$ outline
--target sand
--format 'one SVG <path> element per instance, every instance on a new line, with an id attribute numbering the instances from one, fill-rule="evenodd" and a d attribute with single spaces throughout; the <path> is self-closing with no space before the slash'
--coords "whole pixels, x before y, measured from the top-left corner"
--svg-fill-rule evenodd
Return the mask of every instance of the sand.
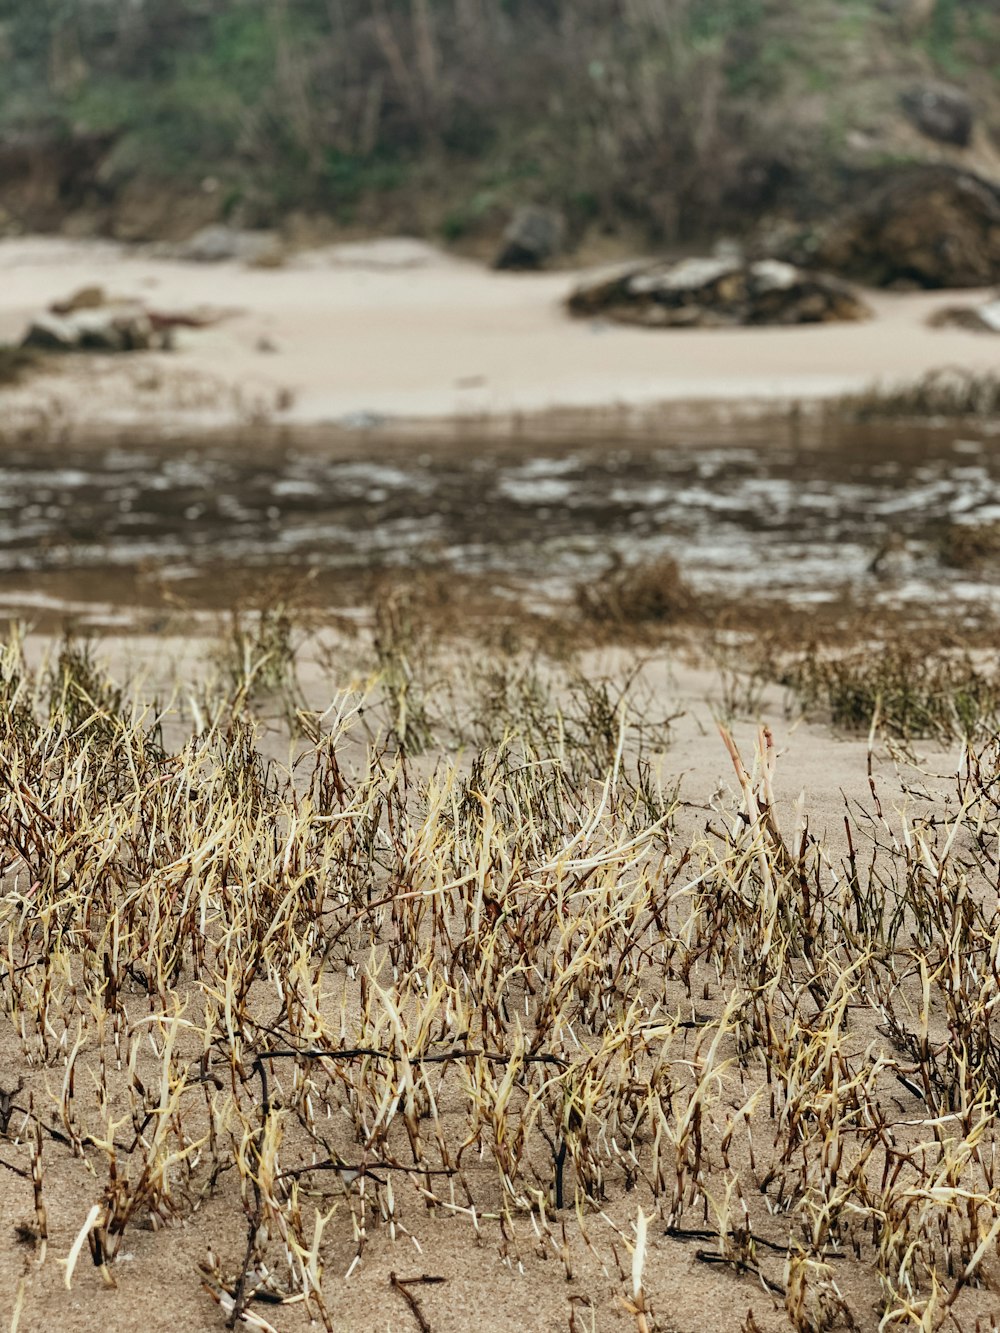
<path id="1" fill-rule="evenodd" d="M 515 1324 L 525 1333 L 636 1328 L 621 1302 L 625 1288 L 616 1268 L 612 1242 L 627 1270 L 628 1258 L 615 1228 L 628 1235 L 638 1207 L 636 1195 L 611 1196 L 603 1212 L 588 1214 L 589 1249 L 580 1242 L 573 1214 L 566 1215 L 573 1261 L 570 1280 L 558 1258 L 539 1244 L 526 1220 L 505 1245 L 495 1224 L 484 1222 L 477 1238 L 467 1218 L 430 1213 L 400 1185 L 402 1219 L 415 1238 L 390 1239 L 384 1227 L 374 1228 L 360 1265 L 351 1266 L 355 1249 L 346 1202 L 331 1223 L 325 1290 L 335 1328 L 367 1333 L 405 1333 L 419 1326 L 390 1281 L 390 1274 L 441 1277 L 439 1284 L 415 1287 L 427 1328 L 439 1333 L 505 1329 Z M 30 1182 L 0 1169 L 0 1210 L 5 1232 L 0 1248 L 0 1316 L 4 1329 L 21 1291 L 20 1333 L 79 1333 L 99 1327 L 109 1333 L 220 1330 L 224 1319 L 200 1285 L 197 1268 L 211 1248 L 229 1271 L 235 1267 L 243 1244 L 244 1220 L 232 1175 L 198 1209 L 159 1234 L 135 1226 L 114 1266 L 115 1291 L 103 1287 L 85 1249 L 69 1292 L 59 1262 L 65 1258 L 99 1187 L 82 1163 L 50 1143 L 45 1156 L 50 1239 L 47 1261 L 38 1267 L 31 1243 L 14 1243 L 13 1230 L 34 1220 Z M 752 1277 L 698 1261 L 699 1241 L 668 1238 L 660 1222 L 651 1227 L 645 1282 L 660 1333 L 739 1333 L 747 1327 L 767 1333 L 790 1327 L 781 1304 Z M 703 827 L 720 801 L 735 800 L 733 772 L 712 720 L 719 703 L 719 679 L 711 669 L 689 666 L 661 650 L 646 660 L 642 679 L 666 712 L 680 713 L 662 761 L 664 779 L 680 781 L 686 821 Z M 776 793 L 783 815 L 802 792 L 813 830 L 837 846 L 845 799 L 867 802 L 867 743 L 838 737 L 822 726 L 788 720 L 780 691 L 771 689 L 762 700 L 761 716 L 772 723 L 779 752 Z M 155 678 L 196 671 L 210 648 L 206 641 L 136 637 L 103 644 L 120 669 L 149 666 Z M 837 1276 L 861 1310 L 860 1328 L 875 1330 L 867 1275 L 838 1264 Z M 309 1327 L 301 1306 L 256 1306 L 252 1310 L 286 1333 Z M 23 1066 L 8 1026 L 0 1044 L 0 1087 L 10 1088 Z M 630 656 L 619 651 L 589 654 L 582 663 L 594 677 L 628 669 Z M 318 704 L 326 678 L 307 662 L 302 681 Z M 45 1079 L 57 1091 L 59 1067 L 27 1073 L 36 1091 Z M 755 723 L 743 722 L 733 733 L 749 757 Z M 24 1167 L 26 1154 L 0 1142 L 0 1157 Z M 761 1261 L 775 1282 L 783 1280 L 781 1259 Z M 893 787 L 892 766 L 882 758 L 875 772 Z M 946 771 L 950 757 L 938 753 L 935 763 Z M 37 640 L 28 647 L 33 658 L 45 647 Z"/>
<path id="2" fill-rule="evenodd" d="M 530 275 L 497 273 L 406 238 L 336 246 L 300 254 L 278 269 L 184 263 L 107 242 L 31 237 L 0 241 L 0 341 L 18 339 L 32 315 L 83 286 L 99 284 L 115 295 L 138 297 L 162 311 L 208 306 L 229 314 L 211 330 L 181 330 L 174 353 L 71 359 L 58 372 L 4 394 L 6 419 L 43 411 L 61 421 L 98 427 L 139 420 L 171 427 L 268 420 L 300 425 L 330 422 L 363 426 L 387 417 L 429 419 L 688 401 L 808 399 L 857 390 L 876 380 L 899 381 L 945 365 L 983 371 L 997 365 L 997 344 L 988 334 L 926 327 L 927 316 L 944 306 L 978 299 L 978 293 L 868 293 L 876 317 L 868 323 L 769 329 L 651 331 L 569 319 L 562 301 L 584 274 L 572 271 Z"/>

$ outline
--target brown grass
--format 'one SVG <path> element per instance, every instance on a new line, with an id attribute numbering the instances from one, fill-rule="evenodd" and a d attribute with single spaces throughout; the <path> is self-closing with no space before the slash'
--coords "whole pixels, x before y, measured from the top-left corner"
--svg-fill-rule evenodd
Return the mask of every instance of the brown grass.
<path id="1" fill-rule="evenodd" d="M 20 383 L 32 372 L 39 368 L 43 359 L 40 353 L 32 349 L 8 345 L 0 345 L 0 387 Z"/>
<path id="2" fill-rule="evenodd" d="M 636 565 L 618 564 L 602 576 L 577 586 L 576 603 L 584 619 L 600 626 L 619 630 L 652 625 L 674 625 L 704 616 L 704 603 L 685 580 L 676 561 L 666 557 L 657 561 Z"/>
<path id="3" fill-rule="evenodd" d="M 990 372 L 975 373 L 961 368 L 947 368 L 930 372 L 915 381 L 885 386 L 875 386 L 860 394 L 846 396 L 830 406 L 829 411 L 861 422 L 893 419 L 973 419 L 994 418 L 1000 415 L 1000 375 Z"/>
<path id="4" fill-rule="evenodd" d="M 671 1327 L 662 1237 L 758 1296 L 744 1328 L 971 1328 L 994 1307 L 1000 1183 L 995 1171 L 1000 1045 L 996 1024 L 995 828 L 1000 762 L 993 693 L 964 720 L 950 806 L 926 795 L 918 814 L 894 812 L 892 784 L 870 776 L 868 803 L 845 806 L 841 842 L 813 832 L 806 808 L 779 805 L 776 743 L 765 727 L 748 747 L 706 735 L 734 776 L 698 822 L 685 813 L 656 756 L 670 755 L 672 721 L 633 666 L 609 677 L 527 655 L 481 662 L 474 641 L 457 660 L 422 642 L 398 605 L 384 610 L 374 645 L 332 646 L 321 699 L 302 694 L 294 633 L 272 616 L 229 633 L 215 678 L 178 680 L 172 704 L 110 676 L 92 645 L 66 640 L 39 669 L 13 634 L 0 656 L 0 999 L 0 1160 L 18 1193 L 22 1242 L 46 1266 L 50 1224 L 72 1179 L 73 1231 L 57 1233 L 66 1286 L 128 1282 L 118 1259 L 138 1228 L 198 1227 L 206 1252 L 191 1274 L 229 1319 L 333 1326 L 343 1267 L 357 1268 L 380 1236 L 406 1239 L 431 1212 L 515 1264 L 537 1245 L 562 1276 L 599 1254 L 619 1299 L 600 1316 L 646 1331 Z M 833 696 L 860 681 L 867 701 L 849 716 L 921 721 L 888 696 L 970 692 L 970 662 L 924 667 L 911 650 L 813 661 L 808 679 Z M 390 1289 L 416 1320 L 434 1294 L 397 1275 Z M 243 1243 L 212 1233 L 226 1211 L 243 1219 Z"/>

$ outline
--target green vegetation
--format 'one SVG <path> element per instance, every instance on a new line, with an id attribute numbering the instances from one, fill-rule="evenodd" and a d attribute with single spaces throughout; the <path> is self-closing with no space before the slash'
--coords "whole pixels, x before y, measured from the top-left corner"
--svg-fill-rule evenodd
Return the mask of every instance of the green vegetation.
<path id="1" fill-rule="evenodd" d="M 655 239 L 702 234 L 807 190 L 816 208 L 836 185 L 848 136 L 894 114 L 902 80 L 935 74 L 962 78 L 989 115 L 1000 66 L 1000 16 L 991 0 L 940 0 L 921 18 L 922 6 L 858 0 L 646 0 L 293 0 L 145 0 L 141 3 L 0 0 L 0 129 L 108 134 L 110 147 L 92 181 L 90 207 L 109 204 L 136 178 L 174 190 L 211 179 L 214 209 L 247 225 L 271 224 L 292 208 L 435 229 L 454 239 L 492 232 L 511 206 L 528 198 L 560 205 L 575 228 L 637 226 Z M 875 145 L 871 161 L 895 148 Z"/>
<path id="2" fill-rule="evenodd" d="M 865 731 L 877 724 L 887 735 L 904 740 L 933 737 L 943 740 L 992 731 L 1000 714 L 1000 681 L 991 665 L 977 663 L 967 651 L 955 651 L 941 646 L 929 651 L 925 641 L 899 639 L 844 651 L 810 649 L 794 658 L 781 675 L 782 682 L 792 689 L 800 704 L 810 710 L 818 707 L 828 710 L 831 723 L 840 729 Z"/>

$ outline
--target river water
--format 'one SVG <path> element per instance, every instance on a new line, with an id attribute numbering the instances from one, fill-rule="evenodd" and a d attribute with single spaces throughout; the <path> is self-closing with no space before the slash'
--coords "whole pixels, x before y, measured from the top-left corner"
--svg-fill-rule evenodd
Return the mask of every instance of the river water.
<path id="1" fill-rule="evenodd" d="M 992 598 L 991 573 L 949 570 L 938 557 L 940 533 L 950 524 L 1000 521 L 1000 436 L 972 426 L 858 426 L 789 420 L 680 428 L 642 439 L 598 438 L 481 443 L 373 440 L 363 431 L 350 439 L 226 442 L 7 447 L 0 458 L 0 604 L 12 607 L 139 597 L 135 574 L 154 575 L 160 587 L 200 587 L 203 599 L 223 601 L 231 579 L 314 567 L 349 584 L 374 569 L 443 568 L 526 586 L 557 599 L 618 561 L 637 562 L 672 556 L 695 588 L 745 595 L 822 599 L 847 594 L 871 599 Z"/>

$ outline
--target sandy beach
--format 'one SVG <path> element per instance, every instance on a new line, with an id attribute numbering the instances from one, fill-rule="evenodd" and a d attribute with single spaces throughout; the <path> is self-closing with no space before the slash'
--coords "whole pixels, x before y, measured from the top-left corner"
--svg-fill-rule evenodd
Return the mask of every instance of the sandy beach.
<path id="1" fill-rule="evenodd" d="M 562 304 L 584 273 L 501 274 L 406 238 L 339 245 L 296 255 L 276 269 L 180 262 L 107 242 L 28 237 L 0 241 L 0 341 L 18 340 L 32 316 L 84 286 L 98 284 L 113 296 L 137 298 L 165 312 L 210 307 L 226 316 L 210 329 L 180 331 L 175 351 L 131 357 L 68 358 L 58 370 L 4 394 L 7 422 L 40 410 L 91 429 L 142 420 L 146 426 L 183 428 L 264 419 L 299 425 L 331 423 L 362 425 L 384 418 L 423 420 L 536 413 L 561 408 L 646 407 L 666 402 L 812 399 L 860 389 L 875 381 L 896 382 L 948 365 L 985 372 L 997 364 L 997 345 L 987 334 L 927 328 L 927 317 L 944 306 L 975 303 L 984 293 L 865 293 L 876 317 L 866 323 L 766 329 L 651 331 L 569 319 Z"/>
<path id="2" fill-rule="evenodd" d="M 708 1325 L 721 1333 L 778 1333 L 787 1326 L 783 1256 L 765 1246 L 785 1243 L 790 1222 L 747 1188 L 753 1228 L 762 1238 L 758 1270 L 712 1263 L 714 1222 L 692 1208 L 677 1235 L 668 1234 L 664 1218 L 653 1211 L 645 1184 L 623 1190 L 616 1179 L 581 1231 L 572 1210 L 552 1211 L 557 1245 L 542 1244 L 530 1218 L 490 1207 L 473 1226 L 466 1209 L 428 1208 L 408 1178 L 396 1177 L 395 1231 L 369 1217 L 369 1234 L 360 1248 L 351 1228 L 358 1201 L 342 1190 L 325 1243 L 325 1302 L 333 1327 L 370 1330 L 498 1330 L 514 1320 L 525 1330 L 634 1329 L 620 1272 L 640 1204 L 649 1213 L 650 1227 L 644 1281 L 660 1330 L 688 1333 Z M 91 1202 L 99 1196 L 101 1160 L 92 1145 L 75 1157 L 56 1137 L 44 1146 L 48 1260 L 38 1263 L 30 1181 L 9 1171 L 0 1173 L 0 1206 L 21 1239 L 0 1249 L 0 1296 L 8 1308 L 17 1300 L 23 1333 L 58 1327 L 75 1333 L 101 1325 L 111 1333 L 166 1329 L 218 1330 L 224 1322 L 201 1277 L 216 1255 L 228 1274 L 237 1268 L 246 1223 L 234 1171 L 196 1196 L 166 1227 L 132 1224 L 104 1282 L 85 1248 L 70 1284 L 65 1262 Z M 636 700 L 655 700 L 655 715 L 674 714 L 664 748 L 655 745 L 649 756 L 657 785 L 677 792 L 675 860 L 689 841 L 700 857 L 708 826 L 739 807 L 740 791 L 715 720 L 725 708 L 722 681 L 712 666 L 663 650 L 639 660 L 629 651 L 588 652 L 579 663 L 593 681 L 632 679 Z M 775 810 L 784 828 L 793 829 L 803 818 L 836 864 L 845 853 L 844 811 L 868 809 L 875 790 L 904 827 L 913 801 L 904 789 L 931 771 L 947 773 L 957 761 L 958 746 L 922 746 L 920 763 L 898 769 L 882 751 L 874 759 L 875 789 L 869 786 L 868 742 L 786 714 L 783 691 L 771 686 L 760 697 L 756 717 L 772 726 L 776 749 Z M 100 655 L 122 679 L 139 671 L 148 690 L 202 675 L 217 646 L 207 639 L 137 638 L 103 641 Z M 59 1134 L 53 1099 L 61 1065 L 28 1064 L 12 1027 L 0 1043 L 0 1083 L 20 1106 L 31 1092 Z M 860 1318 L 855 1327 L 874 1330 L 877 1287 L 870 1264 L 853 1264 L 838 1250 L 831 1273 Z M 312 703 L 325 708 L 330 695 L 321 639 L 303 652 L 300 681 Z M 286 1333 L 320 1326 L 301 1303 L 274 1306 L 256 1302 L 249 1314 Z M 748 1077 L 727 1073 L 715 1114 L 722 1125 L 746 1102 Z M 698 973 L 697 1013 L 715 1015 L 727 992 L 707 970 Z M 414 1287 L 426 1325 L 418 1325 L 392 1282 L 392 1273 L 414 1281 L 431 1274 L 433 1284 Z M 260 730 L 261 745 L 280 763 L 288 741 L 273 719 Z M 1 1160 L 27 1170 L 19 1114 Z M 755 752 L 757 722 L 733 722 L 733 739 L 748 758 Z M 753 1103 L 757 1142 L 767 1145 L 774 1130 L 761 1093 Z M 168 733 L 180 745 L 189 722 L 181 705 L 168 717 Z M 852 1016 L 852 1044 L 862 1051 L 870 1033 L 868 1015 Z M 436 747 L 415 766 L 421 781 L 448 757 Z M 694 1034 L 678 1043 L 678 1061 L 698 1059 L 701 1051 Z M 129 995 L 130 1015 L 141 1031 L 148 998 Z M 195 1013 L 201 997 L 184 977 L 185 1013 Z M 976 1316 L 988 1297 L 971 1290 L 963 1303 Z M 354 646 L 327 642 L 347 670 Z M 478 1189 L 488 1177 L 484 1160 L 478 1157 L 471 1172 Z M 37 638 L 27 644 L 33 662 L 50 646 Z M 904 1113 L 918 1115 L 921 1103 L 910 1094 Z M 733 1160 L 753 1180 L 740 1146 Z M 331 972 L 323 985 L 334 995 L 339 978 Z M 290 1129 L 285 1151 L 292 1162 L 295 1140 Z M 711 1188 L 724 1172 L 715 1160 Z"/>
<path id="3" fill-rule="evenodd" d="M 223 312 L 212 328 L 181 331 L 172 353 L 71 357 L 4 393 L 3 605 L 39 619 L 87 612 L 113 634 L 92 647 L 35 634 L 5 647 L 0 682 L 6 785 L 0 805 L 6 1023 L 0 1033 L 0 1312 L 14 1333 L 222 1329 L 236 1299 L 242 1326 L 263 1330 L 483 1330 L 766 1333 L 901 1326 L 915 1289 L 924 1310 L 942 1289 L 962 1328 L 986 1328 L 997 1290 L 992 1140 L 976 1119 L 993 1068 L 994 825 L 998 691 L 993 675 L 911 630 L 895 649 L 871 544 L 970 512 L 992 517 L 997 494 L 985 425 L 901 433 L 893 454 L 866 436 L 810 446 L 796 412 L 754 441 L 659 430 L 658 445 L 480 443 L 464 417 L 812 399 L 949 365 L 990 370 L 997 350 L 988 336 L 927 328 L 926 317 L 956 295 L 873 295 L 871 323 L 798 329 L 655 333 L 569 320 L 562 301 L 580 275 L 502 276 L 404 240 L 333 248 L 267 270 L 179 263 L 106 244 L 31 239 L 0 243 L 0 339 L 16 339 L 35 312 L 91 283 L 159 310 Z M 687 629 L 659 601 L 633 647 L 614 645 L 615 620 L 588 619 L 572 590 L 589 577 L 592 609 L 614 597 L 600 577 L 614 550 L 711 568 L 730 599 L 716 615 L 694 600 Z M 858 584 L 857 653 L 791 625 L 819 568 L 837 562 Z M 416 593 L 373 581 L 355 615 L 335 615 L 352 557 L 369 573 L 413 543 L 413 571 L 451 571 Z M 533 588 L 562 571 L 562 627 L 492 585 L 508 569 Z M 786 570 L 793 590 L 755 629 L 734 630 L 724 608 L 752 601 L 754 567 L 765 590 Z M 267 579 L 280 566 L 319 575 L 313 603 L 268 603 Z M 233 572 L 259 579 L 257 616 L 234 611 Z M 450 439 L 411 449 L 404 425 L 445 420 Z M 941 568 L 917 543 L 908 579 L 941 581 Z M 478 622 L 461 588 L 471 574 L 491 596 Z M 400 1069 L 419 1071 L 408 1102 Z M 873 622 L 890 638 L 870 652 Z"/>

